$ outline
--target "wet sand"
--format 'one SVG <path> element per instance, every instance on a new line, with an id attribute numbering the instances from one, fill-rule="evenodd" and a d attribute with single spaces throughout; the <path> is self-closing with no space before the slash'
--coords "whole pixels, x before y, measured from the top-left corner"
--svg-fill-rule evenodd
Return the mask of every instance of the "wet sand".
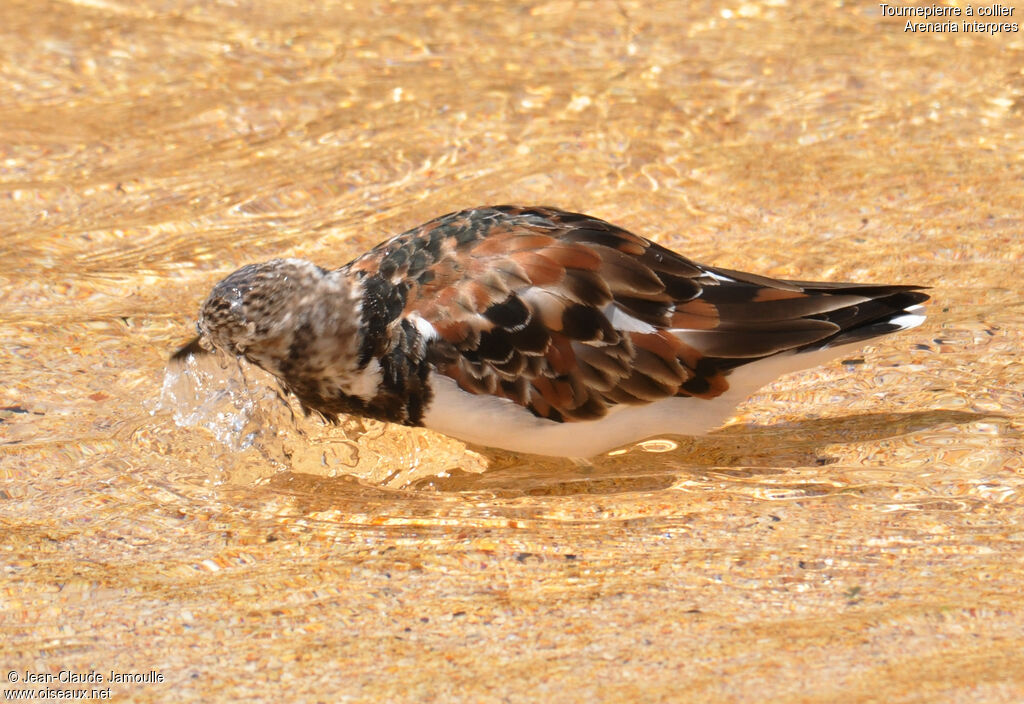
<path id="1" fill-rule="evenodd" d="M 1024 699 L 1024 505 L 1024 283 L 1024 83 L 1022 34 L 908 33 L 873 4 L 564 2 L 435 6 L 417 2 L 320 4 L 13 0 L 0 7 L 0 541 L 0 673 L 158 673 L 164 681 L 89 684 L 131 701 L 760 701 L 1015 702 Z M 332 430 L 295 418 L 257 374 L 215 411 L 186 424 L 187 405 L 167 406 L 166 357 L 191 336 L 198 306 L 215 281 L 245 262 L 295 255 L 337 267 L 380 240 L 445 212 L 487 203 L 545 203 L 598 215 L 707 263 L 784 278 L 918 283 L 933 287 L 926 325 L 866 347 L 861 356 L 783 379 L 752 397 L 726 427 L 702 439 L 666 438 L 597 459 L 593 467 L 479 451 L 430 433 L 352 421 Z"/>

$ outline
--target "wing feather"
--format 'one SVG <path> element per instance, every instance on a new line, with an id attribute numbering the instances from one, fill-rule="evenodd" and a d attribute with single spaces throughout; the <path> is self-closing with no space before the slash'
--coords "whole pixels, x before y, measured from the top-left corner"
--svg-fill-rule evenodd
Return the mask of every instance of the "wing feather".
<path id="1" fill-rule="evenodd" d="M 422 317 L 437 333 L 427 352 L 436 369 L 468 393 L 497 395 L 530 409 L 536 416 L 564 422 L 602 417 L 615 404 L 642 404 L 677 395 L 713 398 L 727 391 L 729 373 L 736 367 L 770 355 L 825 346 L 834 341 L 865 338 L 888 331 L 895 316 L 928 297 L 913 287 L 783 281 L 723 268 L 704 267 L 650 241 L 597 218 L 553 209 L 500 206 L 452 213 L 392 239 L 346 266 L 369 283 L 382 278 L 405 291 L 404 313 Z"/>

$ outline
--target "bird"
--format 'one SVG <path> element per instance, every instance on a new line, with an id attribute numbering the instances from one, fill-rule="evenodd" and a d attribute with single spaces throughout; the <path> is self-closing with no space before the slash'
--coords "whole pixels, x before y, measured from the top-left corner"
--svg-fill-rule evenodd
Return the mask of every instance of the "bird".
<path id="1" fill-rule="evenodd" d="M 330 270 L 304 259 L 282 258 L 244 266 L 217 283 L 200 308 L 197 337 L 173 354 L 174 361 L 217 351 L 241 357 L 272 374 L 306 411 L 334 423 L 347 414 L 432 429 L 472 444 L 514 452 L 584 459 L 660 435 L 702 435 L 721 425 L 750 394 L 784 374 L 820 365 L 882 335 L 915 327 L 925 320 L 923 286 L 843 283 L 783 280 L 702 264 L 597 217 L 546 207 L 506 205 L 473 208 L 450 213 L 386 240 L 340 268 Z"/>

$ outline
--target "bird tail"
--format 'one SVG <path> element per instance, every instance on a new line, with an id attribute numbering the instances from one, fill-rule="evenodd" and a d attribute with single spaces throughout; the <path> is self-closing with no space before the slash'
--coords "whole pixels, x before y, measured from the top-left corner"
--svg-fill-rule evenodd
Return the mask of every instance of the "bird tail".
<path id="1" fill-rule="evenodd" d="M 789 282 L 800 286 L 809 294 L 844 294 L 868 299 L 844 307 L 822 313 L 813 317 L 830 322 L 838 326 L 839 330 L 832 335 L 797 348 L 797 352 L 811 351 L 853 344 L 891 333 L 916 327 L 925 321 L 924 304 L 930 297 L 921 291 L 921 287 L 898 285 L 889 286 L 802 282 Z"/>

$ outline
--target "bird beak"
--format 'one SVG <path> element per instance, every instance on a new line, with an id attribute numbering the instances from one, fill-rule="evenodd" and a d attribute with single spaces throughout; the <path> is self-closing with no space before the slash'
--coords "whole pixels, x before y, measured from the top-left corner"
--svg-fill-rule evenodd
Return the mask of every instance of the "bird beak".
<path id="1" fill-rule="evenodd" d="M 202 344 L 200 335 L 195 338 L 175 352 L 170 359 L 173 361 L 180 361 L 189 356 L 195 356 L 208 354 L 210 350 Z"/>

